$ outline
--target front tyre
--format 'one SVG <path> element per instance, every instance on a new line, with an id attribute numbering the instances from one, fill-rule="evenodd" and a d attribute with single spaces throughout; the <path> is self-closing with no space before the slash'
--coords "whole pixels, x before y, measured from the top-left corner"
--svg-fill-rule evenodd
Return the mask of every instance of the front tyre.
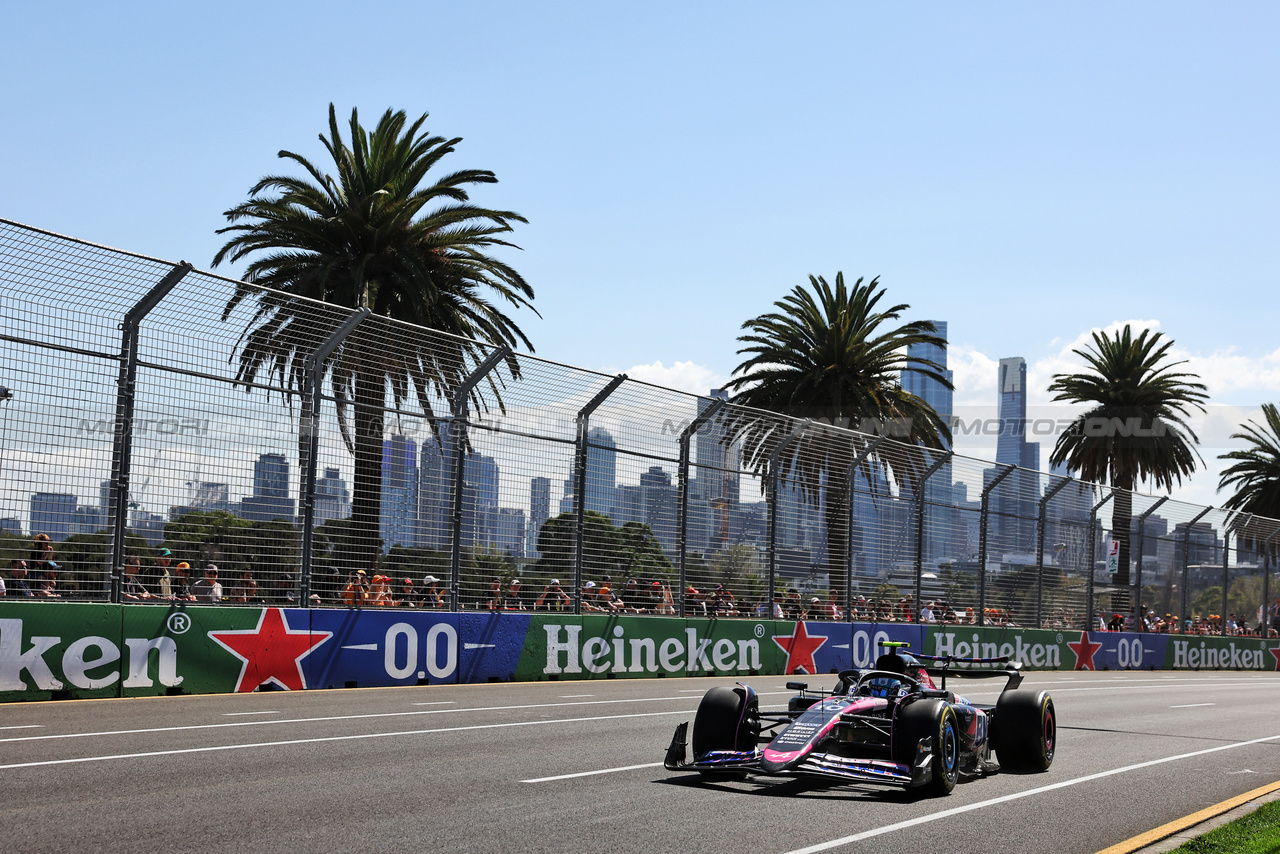
<path id="1" fill-rule="evenodd" d="M 916 700 L 900 707 L 894 725 L 892 744 L 893 758 L 897 762 L 915 766 L 920 739 L 928 738 L 931 753 L 929 781 L 922 787 L 930 795 L 947 795 L 955 788 L 958 775 L 960 740 L 957 718 L 950 704 L 938 699 Z"/>
<path id="2" fill-rule="evenodd" d="M 1048 691 L 1012 691 L 1002 694 L 998 701 L 991 727 L 992 744 L 1002 769 L 1018 772 L 1046 772 L 1052 763 L 1056 746 L 1056 713 L 1052 699 Z"/>
<path id="3" fill-rule="evenodd" d="M 710 751 L 745 751 L 755 749 L 759 723 L 755 716 L 755 696 L 753 691 L 748 701 L 748 692 L 741 688 L 717 687 L 709 690 L 701 700 L 695 717 L 692 738 L 693 759 L 700 760 Z M 740 779 L 746 776 L 744 771 L 718 771 L 699 769 L 704 777 L 724 779 Z"/>

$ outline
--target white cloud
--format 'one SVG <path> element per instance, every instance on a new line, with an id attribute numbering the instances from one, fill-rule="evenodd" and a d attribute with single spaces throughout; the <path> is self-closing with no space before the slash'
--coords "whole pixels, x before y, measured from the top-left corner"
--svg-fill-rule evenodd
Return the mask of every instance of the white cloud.
<path id="1" fill-rule="evenodd" d="M 725 380 L 713 369 L 690 361 L 673 363 L 669 368 L 661 360 L 651 364 L 634 366 L 623 371 L 629 378 L 667 387 L 694 394 L 706 396 L 711 388 L 720 388 Z"/>

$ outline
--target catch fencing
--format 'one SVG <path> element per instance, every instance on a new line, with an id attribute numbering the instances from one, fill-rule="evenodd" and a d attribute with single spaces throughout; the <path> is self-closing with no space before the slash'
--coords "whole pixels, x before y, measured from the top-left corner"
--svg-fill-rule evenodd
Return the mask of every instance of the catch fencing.
<path id="1" fill-rule="evenodd" d="M 866 432 L 739 407 L 715 392 L 703 397 L 562 364 L 427 329 L 0 220 L 0 541 L 10 596 L 28 589 L 47 598 L 124 602 L 213 595 L 214 564 L 222 602 L 325 606 L 541 609 L 727 617 L 779 613 L 788 618 L 1000 624 L 1070 629 L 1098 628 L 1122 608 L 1129 623 L 1149 619 L 1161 629 L 1227 633 L 1270 624 L 1280 523 L 903 444 L 886 424 Z M 1115 545 L 1127 541 L 1129 587 L 1113 584 Z M 1129 531 L 1114 532 L 1113 513 L 1126 499 L 1130 521 Z"/>

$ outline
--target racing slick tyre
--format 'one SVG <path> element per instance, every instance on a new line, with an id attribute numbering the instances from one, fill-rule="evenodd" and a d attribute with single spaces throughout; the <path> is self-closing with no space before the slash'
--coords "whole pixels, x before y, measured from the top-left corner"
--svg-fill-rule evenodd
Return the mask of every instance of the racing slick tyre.
<path id="1" fill-rule="evenodd" d="M 1012 691 L 1001 694 L 991 724 L 991 741 L 1002 769 L 1018 772 L 1042 772 L 1048 770 L 1053 761 L 1056 742 L 1056 713 L 1050 693 L 1044 691 Z"/>
<path id="2" fill-rule="evenodd" d="M 754 709 L 744 709 L 746 694 L 744 690 L 725 687 L 717 687 L 709 690 L 701 700 L 695 717 L 692 738 L 693 756 L 698 759 L 710 751 L 725 750 L 751 750 L 755 748 L 758 729 L 753 728 Z M 745 771 L 712 771 L 699 769 L 703 777 L 723 779 L 741 779 L 745 777 Z"/>
<path id="3" fill-rule="evenodd" d="M 922 787 L 930 795 L 948 795 L 956 786 L 959 764 L 960 737 L 956 715 L 948 703 L 939 699 L 924 699 L 909 703 L 899 708 L 894 724 L 892 742 L 892 752 L 894 761 L 915 767 L 917 744 L 927 736 L 932 754 L 930 780 Z"/>

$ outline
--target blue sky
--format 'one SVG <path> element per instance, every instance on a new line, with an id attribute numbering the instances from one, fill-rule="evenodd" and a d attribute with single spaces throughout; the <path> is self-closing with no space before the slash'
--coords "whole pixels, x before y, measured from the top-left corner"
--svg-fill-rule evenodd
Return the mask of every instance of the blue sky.
<path id="1" fill-rule="evenodd" d="M 317 158 L 329 102 L 345 117 L 354 105 L 371 125 L 388 106 L 430 115 L 431 131 L 464 138 L 449 166 L 492 169 L 501 181 L 474 194 L 476 202 L 525 214 L 511 258 L 535 288 L 541 319 L 527 313 L 520 321 L 542 357 L 704 391 L 733 371 L 740 325 L 812 275 L 880 276 L 892 300 L 911 304 L 908 317 L 948 320 L 959 407 L 994 405 L 997 359 L 1024 355 L 1036 404 L 1053 372 L 1079 367 L 1069 350 L 1095 328 L 1135 319 L 1165 331 L 1210 387 L 1219 423 L 1202 426 L 1210 471 L 1197 476 L 1183 497 L 1215 502 L 1216 460 L 1230 426 L 1280 396 L 1280 346 L 1275 331 L 1280 186 L 1279 6 L 1266 3 L 899 4 L 295 3 L 8 4 L 0 15 L 0 72 L 7 83 L 0 148 L 0 217 L 206 269 L 221 241 L 214 232 L 259 176 L 281 169 L 281 147 Z"/>

